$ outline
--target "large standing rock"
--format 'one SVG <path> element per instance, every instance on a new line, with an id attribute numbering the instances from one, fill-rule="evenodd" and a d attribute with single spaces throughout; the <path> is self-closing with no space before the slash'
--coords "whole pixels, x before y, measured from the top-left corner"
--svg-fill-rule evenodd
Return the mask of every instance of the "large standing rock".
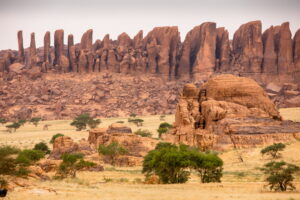
<path id="1" fill-rule="evenodd" d="M 84 50 L 84 49 L 88 50 L 92 50 L 93 42 L 93 37 L 92 39 L 93 34 L 93 30 L 91 29 L 90 29 L 86 31 L 83 35 L 81 39 L 81 49 Z"/>
<path id="2" fill-rule="evenodd" d="M 300 71 L 300 30 L 299 28 L 295 34 L 294 39 L 294 59 L 295 67 L 297 71 Z"/>
<path id="3" fill-rule="evenodd" d="M 30 48 L 30 63 L 31 67 L 36 65 L 38 61 L 38 58 L 36 54 L 36 48 L 35 37 L 35 33 L 31 33 Z"/>
<path id="4" fill-rule="evenodd" d="M 216 58 L 218 61 L 218 65 L 217 70 L 222 71 L 226 71 L 230 70 L 230 54 L 231 50 L 230 47 L 229 36 L 228 32 L 225 28 L 221 27 L 223 28 L 217 28 L 217 32 L 216 47 Z"/>
<path id="5" fill-rule="evenodd" d="M 87 68 L 88 68 L 88 64 L 87 53 L 85 50 L 81 50 L 80 53 L 78 65 L 78 71 L 79 73 L 83 73 L 86 72 Z"/>
<path id="6" fill-rule="evenodd" d="M 293 53 L 291 33 L 289 26 L 289 22 L 284 22 L 280 27 L 276 27 L 274 31 L 275 33 L 275 43 L 277 51 L 278 57 L 277 64 L 278 62 L 278 72 L 280 75 L 284 75 L 289 72 L 289 73 L 293 72 L 294 68 L 293 67 Z"/>
<path id="7" fill-rule="evenodd" d="M 181 57 L 180 60 L 178 72 L 178 75 L 183 78 L 191 75 L 195 78 L 207 79 L 213 72 L 215 67 L 215 63 L 216 39 L 216 24 L 211 22 L 207 22 L 195 27 L 190 31 L 188 33 L 183 44 Z"/>
<path id="8" fill-rule="evenodd" d="M 44 36 L 44 62 L 49 64 L 50 62 L 51 64 L 50 46 L 50 33 L 51 32 L 47 31 Z"/>
<path id="9" fill-rule="evenodd" d="M 61 55 L 63 55 L 64 47 L 64 30 L 62 29 L 58 30 L 56 30 L 54 36 L 54 46 L 55 50 L 54 48 L 55 55 L 54 62 L 53 64 L 55 65 L 59 65 Z"/>
<path id="10" fill-rule="evenodd" d="M 275 49 L 274 30 L 273 26 L 272 26 L 264 32 L 262 36 L 263 46 L 263 72 L 265 73 L 269 73 L 274 74 L 278 72 L 277 65 L 277 55 Z"/>
<path id="11" fill-rule="evenodd" d="M 157 71 L 157 65 L 158 67 L 157 59 L 159 54 L 160 48 L 157 44 L 157 42 L 155 38 L 153 40 L 148 43 L 146 47 L 148 55 L 148 72 L 155 74 Z"/>
<path id="12" fill-rule="evenodd" d="M 109 49 L 111 50 L 108 50 L 107 63 L 107 67 L 109 71 L 114 72 L 120 73 L 118 72 L 120 72 L 119 67 L 119 62 L 117 60 L 115 52 L 113 49 Z"/>
<path id="13" fill-rule="evenodd" d="M 178 50 L 180 41 L 180 36 L 178 31 L 178 27 L 174 26 L 175 27 L 157 27 L 153 29 L 153 30 L 149 32 L 145 39 L 147 43 L 151 43 L 154 39 L 160 45 L 160 49 L 158 59 L 158 65 L 157 72 L 163 76 L 166 77 L 173 77 L 175 76 L 176 66 L 176 58 L 178 54 Z"/>
<path id="14" fill-rule="evenodd" d="M 240 71 L 242 72 L 251 73 L 260 73 L 261 71 L 261 67 L 263 56 L 263 46 L 261 36 L 261 21 L 252 21 L 254 22 L 249 22 L 240 26 L 240 28 L 235 32 L 233 40 L 233 51 L 237 60 L 235 61 L 243 67 L 244 68 Z"/>
<path id="15" fill-rule="evenodd" d="M 132 41 L 128 34 L 124 32 L 118 36 L 118 45 L 121 46 L 128 47 L 132 45 Z"/>
<path id="16" fill-rule="evenodd" d="M 18 40 L 18 60 L 20 63 L 24 63 L 25 61 L 25 56 L 23 44 L 23 33 L 20 29 L 20 32 L 19 30 L 17 34 Z"/>
<path id="17" fill-rule="evenodd" d="M 142 48 L 143 44 L 143 32 L 141 29 L 135 36 L 133 39 L 133 45 L 135 49 L 137 49 Z"/>

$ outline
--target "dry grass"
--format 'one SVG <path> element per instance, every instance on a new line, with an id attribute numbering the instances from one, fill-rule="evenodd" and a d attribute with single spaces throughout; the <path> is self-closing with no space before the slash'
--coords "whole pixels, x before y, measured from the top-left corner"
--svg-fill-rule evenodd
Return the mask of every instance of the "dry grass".
<path id="1" fill-rule="evenodd" d="M 141 172 L 141 167 L 121 168 L 109 166 L 105 166 L 105 172 L 79 172 L 77 179 L 68 179 L 61 181 L 54 180 L 42 182 L 38 180 L 32 180 L 33 185 L 30 189 L 18 188 L 9 195 L 9 199 L 20 200 L 57 200 L 59 199 L 70 200 L 98 199 L 105 200 L 190 200 L 206 199 L 207 200 L 241 200 L 295 200 L 300 199 L 300 193 L 296 192 L 276 193 L 267 191 L 264 187 L 264 178 L 258 168 L 270 160 L 263 158 L 260 154 L 260 148 L 254 148 L 250 149 L 234 150 L 219 153 L 220 157 L 224 160 L 224 175 L 221 183 L 203 184 L 199 183 L 199 179 L 195 173 L 192 173 L 191 179 L 186 184 L 164 185 L 150 185 L 139 183 L 145 178 Z M 49 141 L 53 134 L 58 133 L 62 133 L 71 137 L 76 140 L 83 138 L 87 138 L 89 132 L 85 131 L 77 132 L 74 127 L 69 126 L 70 121 L 48 121 L 42 123 L 37 127 L 28 124 L 21 128 L 15 133 L 6 133 L 4 126 L 0 127 L 0 144 L 5 144 L 14 145 L 23 148 L 31 148 L 36 143 L 40 141 Z M 287 145 L 286 149 L 283 153 L 282 159 L 288 162 L 300 165 L 299 148 L 300 150 L 300 141 L 298 141 Z M 140 117 L 145 120 L 144 126 L 140 128 L 149 130 L 157 136 L 156 130 L 160 122 L 159 116 Z M 300 108 L 280 110 L 285 119 L 291 119 L 300 121 Z M 102 119 L 101 127 L 106 127 L 110 124 L 117 121 L 123 121 L 134 130 L 139 129 L 133 124 L 128 124 L 127 118 L 111 118 L 107 119 Z M 166 116 L 166 121 L 170 123 L 174 122 L 174 115 Z M 48 131 L 43 131 L 42 128 L 44 123 L 51 124 Z M 300 177 L 296 176 L 296 186 L 300 190 Z M 50 192 L 45 188 L 53 188 L 56 192 Z M 244 162 L 239 161 L 239 157 L 243 158 Z"/>

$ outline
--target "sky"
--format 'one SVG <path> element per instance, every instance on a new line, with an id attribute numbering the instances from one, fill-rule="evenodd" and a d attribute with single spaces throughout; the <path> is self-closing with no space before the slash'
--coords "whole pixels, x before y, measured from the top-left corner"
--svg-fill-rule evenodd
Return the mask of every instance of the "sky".
<path id="1" fill-rule="evenodd" d="M 64 29 L 65 44 L 67 41 L 67 35 L 72 33 L 74 36 L 75 43 L 79 42 L 82 35 L 85 31 L 91 28 L 93 29 L 93 40 L 102 39 L 107 32 L 115 40 L 120 33 L 127 32 L 131 38 L 140 30 L 144 30 L 144 36 L 156 26 L 178 26 L 181 36 L 181 41 L 183 41 L 187 32 L 196 26 L 209 21 L 217 23 L 217 27 L 225 27 L 229 32 L 231 38 L 240 25 L 251 21 L 258 20 L 262 20 L 262 29 L 264 30 L 273 25 L 279 25 L 284 22 L 289 21 L 292 34 L 300 27 L 300 0 L 190 0 L 0 0 L 0 49 L 17 49 L 17 31 L 23 29 L 24 47 L 27 48 L 30 42 L 30 33 L 35 32 L 36 41 L 37 47 L 43 46 L 43 38 L 46 31 L 51 31 L 51 45 L 53 45 L 53 39 L 54 31 L 58 29 Z"/>

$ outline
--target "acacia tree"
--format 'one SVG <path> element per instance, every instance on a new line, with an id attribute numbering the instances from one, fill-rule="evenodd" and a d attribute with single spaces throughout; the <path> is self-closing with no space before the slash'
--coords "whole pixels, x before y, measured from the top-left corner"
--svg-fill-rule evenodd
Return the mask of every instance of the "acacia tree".
<path id="1" fill-rule="evenodd" d="M 30 122 L 31 123 L 35 125 L 37 127 L 39 123 L 42 119 L 38 117 L 35 117 L 31 119 Z"/>
<path id="2" fill-rule="evenodd" d="M 263 155 L 267 154 L 265 155 L 269 155 L 274 159 L 278 158 L 280 157 L 280 153 L 279 152 L 284 150 L 286 146 L 285 144 L 281 143 L 275 143 L 275 144 L 268 146 L 261 150 L 261 154 Z"/>
<path id="3" fill-rule="evenodd" d="M 122 146 L 118 143 L 114 141 L 114 142 L 111 143 L 107 145 L 101 144 L 99 145 L 98 150 L 99 154 L 103 155 L 107 158 L 111 165 L 115 165 L 116 158 L 121 155 L 124 155 L 128 153 L 128 150 Z"/>
<path id="4" fill-rule="evenodd" d="M 15 122 L 6 126 L 8 128 L 8 132 L 12 133 L 10 132 L 16 132 L 17 129 L 20 128 L 21 124 L 17 123 L 19 122 Z"/>
<path id="5" fill-rule="evenodd" d="M 58 133 L 54 135 L 53 135 L 50 141 L 51 144 L 53 144 L 56 138 L 63 136 L 64 136 L 64 134 Z"/>
<path id="6" fill-rule="evenodd" d="M 91 115 L 87 114 L 82 114 L 78 116 L 77 116 L 70 125 L 73 126 L 75 126 L 77 131 L 80 131 L 86 129 L 87 125 L 88 126 L 91 128 L 96 128 L 101 122 L 101 120 L 99 119 L 95 119 L 89 116 Z"/>
<path id="7" fill-rule="evenodd" d="M 283 161 L 277 162 L 273 161 L 264 165 L 263 169 L 262 167 L 261 169 L 265 175 L 267 175 L 266 181 L 268 182 L 268 187 L 269 185 L 270 190 L 281 191 L 291 190 L 295 190 L 296 188 L 293 184 L 294 176 L 295 174 L 300 172 L 300 167 L 293 164 L 290 164 Z"/>
<path id="8" fill-rule="evenodd" d="M 158 134 L 159 132 L 159 137 L 160 139 L 161 135 L 167 132 L 168 132 L 169 129 L 172 128 L 172 125 L 166 122 L 164 122 L 160 124 L 158 129 L 157 130 Z"/>

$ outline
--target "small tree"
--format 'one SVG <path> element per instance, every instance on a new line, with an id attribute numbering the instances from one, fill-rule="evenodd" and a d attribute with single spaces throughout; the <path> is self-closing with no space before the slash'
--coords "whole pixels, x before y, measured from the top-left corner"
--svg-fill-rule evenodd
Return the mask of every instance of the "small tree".
<path id="1" fill-rule="evenodd" d="M 31 123 L 32 123 L 37 127 L 39 123 L 42 119 L 38 117 L 35 117 L 31 119 L 30 122 Z"/>
<path id="2" fill-rule="evenodd" d="M 22 165 L 23 166 L 28 166 L 34 163 L 39 160 L 45 156 L 45 154 L 44 152 L 39 150 L 34 150 L 26 149 L 20 152 L 19 153 L 16 159 L 16 161 L 17 163 Z"/>
<path id="3" fill-rule="evenodd" d="M 8 128 L 8 132 L 12 133 L 10 132 L 16 132 L 17 129 L 20 128 L 21 124 L 20 124 L 16 122 L 13 123 L 6 126 Z"/>
<path id="4" fill-rule="evenodd" d="M 14 155 L 17 154 L 20 150 L 14 147 L 8 146 L 1 146 L 0 149 L 0 175 L 12 175 L 16 174 L 17 168 L 15 161 L 15 159 L 10 155 Z"/>
<path id="5" fill-rule="evenodd" d="M 129 115 L 131 118 L 135 118 L 137 115 L 138 114 L 132 113 Z"/>
<path id="6" fill-rule="evenodd" d="M 22 126 L 24 126 L 27 121 L 25 120 L 19 120 L 18 123 Z"/>
<path id="7" fill-rule="evenodd" d="M 101 120 L 99 119 L 94 119 L 88 114 L 82 114 L 78 116 L 77 116 L 70 125 L 73 126 L 75 126 L 77 131 L 85 130 L 88 125 L 91 128 L 96 128 L 101 122 Z"/>
<path id="8" fill-rule="evenodd" d="M 152 135 L 152 134 L 149 130 L 145 129 L 146 130 L 139 129 L 133 133 L 137 134 L 135 135 L 139 135 L 143 137 L 151 137 Z"/>
<path id="9" fill-rule="evenodd" d="M 172 128 L 172 125 L 166 122 L 164 122 L 160 124 L 158 129 L 157 130 L 158 134 L 159 132 L 159 137 L 160 139 L 161 135 L 167 132 L 168 132 L 169 129 Z"/>
<path id="10" fill-rule="evenodd" d="M 63 136 L 64 136 L 64 134 L 58 133 L 54 135 L 53 135 L 50 141 L 51 144 L 53 144 L 56 138 Z"/>
<path id="11" fill-rule="evenodd" d="M 56 176 L 61 178 L 65 178 L 69 176 L 73 178 L 76 177 L 76 172 L 81 169 L 95 166 L 96 164 L 92 162 L 86 161 L 83 158 L 83 154 L 74 153 L 72 154 L 63 154 L 62 157 L 63 162 L 59 165 L 58 172 L 57 170 Z"/>
<path id="12" fill-rule="evenodd" d="M 7 123 L 6 119 L 2 118 L 0 118 L 0 124 L 5 125 L 3 124 Z"/>
<path id="13" fill-rule="evenodd" d="M 163 115 L 160 115 L 160 121 L 165 121 L 165 117 L 167 116 Z"/>
<path id="14" fill-rule="evenodd" d="M 104 155 L 109 161 L 111 165 L 115 165 L 116 158 L 121 155 L 124 155 L 128 153 L 128 150 L 120 145 L 120 144 L 114 141 L 115 142 L 110 143 L 109 145 L 105 145 L 101 144 L 99 145 L 98 150 L 99 154 Z"/>
<path id="15" fill-rule="evenodd" d="M 45 153 L 45 154 L 49 154 L 50 153 L 50 149 L 49 148 L 45 142 L 41 142 L 36 144 L 35 145 L 33 149 L 34 150 L 39 150 Z"/>
<path id="16" fill-rule="evenodd" d="M 140 127 L 138 126 L 143 126 L 143 124 L 144 120 L 139 118 L 130 118 L 129 117 L 128 122 L 133 123 L 137 126 Z"/>
<path id="17" fill-rule="evenodd" d="M 142 172 L 146 174 L 146 178 L 155 175 L 159 176 L 160 182 L 165 183 L 183 183 L 187 181 L 189 177 L 190 173 L 187 169 L 190 165 L 189 154 L 188 147 L 185 145 L 181 145 L 178 147 L 172 144 L 168 143 L 159 143 L 154 150 L 151 151 L 144 157 L 143 168 Z"/>
<path id="18" fill-rule="evenodd" d="M 209 153 L 202 153 L 195 150 L 195 151 L 191 153 L 191 164 L 193 168 L 197 171 L 200 177 L 202 183 L 217 182 L 221 182 L 223 161 L 215 154 Z"/>
<path id="19" fill-rule="evenodd" d="M 272 161 L 264 165 L 264 168 L 260 168 L 266 176 L 267 175 L 266 181 L 268 182 L 268 185 L 271 191 L 272 190 L 279 191 L 294 190 L 296 189 L 292 182 L 293 182 L 294 178 L 294 174 L 300 172 L 300 167 L 292 164 L 289 164 L 283 161 L 279 162 Z"/>
<path id="20" fill-rule="evenodd" d="M 268 146 L 265 148 L 261 150 L 261 154 L 263 155 L 267 154 L 265 155 L 269 155 L 274 159 L 279 158 L 280 156 L 280 155 L 279 151 L 283 151 L 285 149 L 286 145 L 282 143 L 275 143 L 275 144 Z"/>

